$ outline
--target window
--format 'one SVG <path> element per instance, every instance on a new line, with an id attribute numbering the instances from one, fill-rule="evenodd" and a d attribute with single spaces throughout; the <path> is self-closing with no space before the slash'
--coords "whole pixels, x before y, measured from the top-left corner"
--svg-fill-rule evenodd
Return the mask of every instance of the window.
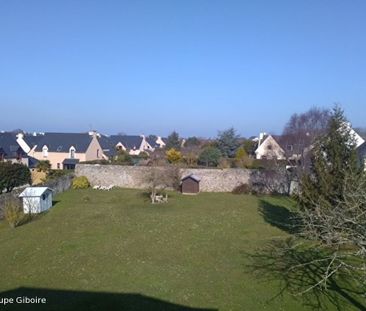
<path id="1" fill-rule="evenodd" d="M 287 150 L 289 151 L 293 151 L 293 145 L 287 145 Z"/>
<path id="2" fill-rule="evenodd" d="M 48 157 L 48 148 L 45 144 L 45 147 L 44 145 L 42 149 L 43 155 L 43 157 L 46 158 Z"/>
<path id="3" fill-rule="evenodd" d="M 60 169 L 60 163 L 57 163 L 57 169 Z"/>
<path id="4" fill-rule="evenodd" d="M 71 159 L 75 158 L 75 149 L 72 145 L 72 147 L 70 147 L 70 158 L 73 158 Z"/>
<path id="5" fill-rule="evenodd" d="M 97 149 L 97 158 L 99 158 L 99 149 Z"/>

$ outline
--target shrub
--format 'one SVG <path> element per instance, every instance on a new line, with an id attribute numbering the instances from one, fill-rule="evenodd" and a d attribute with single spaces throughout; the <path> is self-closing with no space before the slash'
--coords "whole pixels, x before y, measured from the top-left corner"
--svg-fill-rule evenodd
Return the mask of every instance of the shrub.
<path id="1" fill-rule="evenodd" d="M 6 219 L 10 226 L 10 227 L 14 228 L 20 225 L 23 221 L 25 217 L 20 202 L 17 201 L 13 199 L 11 200 L 10 200 L 5 203 L 4 212 L 5 219 Z"/>
<path id="2" fill-rule="evenodd" d="M 249 184 L 245 184 L 243 183 L 235 187 L 232 191 L 233 194 L 251 194 L 252 192 L 251 186 Z"/>
<path id="3" fill-rule="evenodd" d="M 123 165 L 132 165 L 134 164 L 132 156 L 126 151 L 124 150 L 119 150 L 116 156 L 112 161 L 112 164 Z"/>
<path id="4" fill-rule="evenodd" d="M 243 147 L 241 147 L 237 149 L 235 157 L 235 167 L 244 168 L 250 167 L 252 164 L 252 159 L 250 159 L 247 153 Z"/>
<path id="5" fill-rule="evenodd" d="M 197 165 L 198 160 L 198 156 L 194 153 L 192 152 L 187 153 L 184 157 L 184 160 L 185 164 L 189 167 L 196 167 Z"/>
<path id="6" fill-rule="evenodd" d="M 77 177 L 73 180 L 72 187 L 74 189 L 86 189 L 90 187 L 90 184 L 87 178 L 88 177 L 82 176 L 78 177 Z"/>
<path id="7" fill-rule="evenodd" d="M 170 163 L 174 164 L 180 162 L 182 158 L 182 156 L 181 152 L 176 150 L 177 149 L 172 148 L 166 152 L 167 159 L 169 162 Z"/>
<path id="8" fill-rule="evenodd" d="M 43 172 L 48 173 L 50 171 L 51 167 L 50 161 L 48 160 L 40 160 L 37 164 L 36 166 L 37 172 Z"/>
<path id="9" fill-rule="evenodd" d="M 229 159 L 225 158 L 221 158 L 223 159 L 220 159 L 218 166 L 218 168 L 223 169 L 230 168 L 231 166 L 231 161 L 230 163 Z"/>

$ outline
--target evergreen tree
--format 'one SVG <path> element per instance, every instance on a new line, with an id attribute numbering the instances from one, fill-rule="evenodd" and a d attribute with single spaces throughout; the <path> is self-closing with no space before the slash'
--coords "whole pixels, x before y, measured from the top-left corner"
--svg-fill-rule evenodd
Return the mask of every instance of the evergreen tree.
<path id="1" fill-rule="evenodd" d="M 179 135 L 176 131 L 174 131 L 168 136 L 166 145 L 166 149 L 169 150 L 173 148 L 177 150 L 180 150 L 181 145 L 181 141 Z"/>
<path id="2" fill-rule="evenodd" d="M 220 132 L 219 133 L 217 139 L 217 146 L 221 153 L 224 157 L 234 157 L 236 149 L 239 147 L 239 135 L 236 134 L 236 130 L 234 128 L 230 128 L 224 131 Z"/>
<path id="3" fill-rule="evenodd" d="M 343 192 L 346 178 L 349 174 L 360 175 L 361 169 L 357 160 L 356 143 L 342 109 L 336 106 L 333 110 L 325 134 L 321 136 L 316 140 L 312 150 L 311 169 L 309 173 L 303 176 L 301 184 L 301 192 L 298 197 L 301 208 L 311 208 L 314 202 L 320 203 L 325 208 L 330 208 L 343 199 Z"/>

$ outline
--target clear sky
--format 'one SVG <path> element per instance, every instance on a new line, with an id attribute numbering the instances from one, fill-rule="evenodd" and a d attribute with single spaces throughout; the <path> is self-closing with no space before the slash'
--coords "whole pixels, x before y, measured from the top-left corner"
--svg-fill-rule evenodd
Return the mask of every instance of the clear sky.
<path id="1" fill-rule="evenodd" d="M 77 0 L 63 1 L 0 0 L 0 131 L 21 128 L 30 131 L 84 131 L 95 129 L 105 133 L 125 132 L 130 134 L 153 133 L 165 135 L 175 129 L 182 135 L 215 136 L 218 130 L 233 126 L 244 136 L 254 135 L 261 131 L 279 133 L 292 113 L 305 111 L 312 106 L 330 107 L 335 103 L 340 103 L 354 126 L 366 126 L 366 0 L 293 0 L 283 1 L 177 0 L 83 1 Z"/>

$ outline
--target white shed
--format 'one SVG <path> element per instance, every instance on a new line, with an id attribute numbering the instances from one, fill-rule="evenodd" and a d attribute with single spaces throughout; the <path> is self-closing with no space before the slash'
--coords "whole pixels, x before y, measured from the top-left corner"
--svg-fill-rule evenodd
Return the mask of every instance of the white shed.
<path id="1" fill-rule="evenodd" d="M 34 214 L 36 213 L 40 213 L 47 210 L 52 207 L 52 189 L 45 187 L 27 187 L 19 196 L 23 202 L 23 210 L 25 214 L 30 213 Z"/>

